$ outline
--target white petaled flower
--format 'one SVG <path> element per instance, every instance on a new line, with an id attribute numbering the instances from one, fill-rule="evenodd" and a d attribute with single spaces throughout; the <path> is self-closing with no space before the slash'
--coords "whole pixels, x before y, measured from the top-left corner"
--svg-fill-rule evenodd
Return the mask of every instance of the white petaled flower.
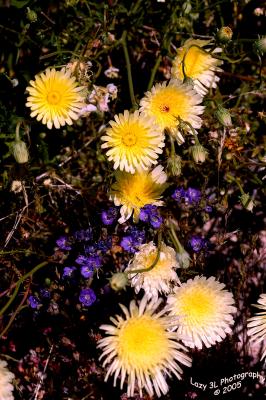
<path id="1" fill-rule="evenodd" d="M 222 61 L 213 57 L 212 54 L 221 52 L 221 48 L 215 48 L 212 52 L 208 51 L 209 40 L 189 39 L 177 50 L 177 54 L 173 62 L 173 66 L 171 72 L 173 78 L 182 80 L 186 77 L 192 80 L 196 91 L 203 96 L 208 92 L 209 88 L 216 88 L 220 78 L 215 73 L 222 71 L 219 67 L 222 63 Z"/>
<path id="2" fill-rule="evenodd" d="M 0 360 L 0 400 L 14 400 L 14 397 L 12 393 L 14 389 L 14 387 L 12 383 L 11 384 L 12 381 L 15 377 L 15 375 L 8 370 L 6 361 Z"/>
<path id="3" fill-rule="evenodd" d="M 114 169 L 124 170 L 127 172 L 134 173 L 137 171 L 146 170 L 153 164 L 157 164 L 158 155 L 163 152 L 162 147 L 164 147 L 164 136 L 161 131 L 153 122 L 150 118 L 145 117 L 137 111 L 130 113 L 126 110 L 123 114 L 115 115 L 115 121 L 110 121 L 111 127 L 107 129 L 106 134 L 100 138 L 105 142 L 101 146 L 101 147 L 108 150 L 106 154 L 109 161 L 114 161 Z"/>
<path id="4" fill-rule="evenodd" d="M 185 283 L 175 289 L 175 293 L 168 296 L 167 303 L 167 308 L 171 315 L 178 317 L 177 331 L 186 346 L 202 349 L 203 345 L 209 347 L 223 340 L 227 334 L 232 332 L 231 326 L 234 322 L 232 314 L 237 311 L 234 305 L 234 301 L 232 293 L 224 289 L 225 285 L 215 280 L 214 277 L 207 278 L 202 276 L 197 276 L 193 279 L 190 279 Z"/>
<path id="5" fill-rule="evenodd" d="M 179 285 L 181 283 L 175 271 L 175 269 L 180 267 L 177 261 L 175 249 L 162 243 L 159 254 L 159 258 L 154 267 L 150 270 L 146 272 L 137 272 L 138 270 L 147 269 L 153 265 L 157 257 L 158 249 L 153 242 L 145 244 L 141 245 L 138 252 L 134 256 L 125 270 L 128 274 L 128 278 L 130 279 L 131 286 L 134 287 L 136 294 L 143 288 L 149 300 L 150 298 L 157 299 L 160 293 L 169 294 L 174 285 Z M 134 271 L 131 275 L 130 271 Z"/>
<path id="6" fill-rule="evenodd" d="M 134 222 L 138 222 L 139 219 L 140 209 L 147 205 L 163 206 L 163 201 L 161 200 L 161 195 L 167 186 L 166 182 L 167 176 L 164 172 L 162 167 L 158 165 L 151 171 L 141 171 L 134 174 L 118 171 L 116 174 L 116 182 L 112 185 L 110 193 L 110 199 L 113 200 L 116 206 L 121 206 L 120 210 L 121 218 L 117 221 L 122 224 L 131 217 L 132 213 Z"/>
<path id="7" fill-rule="evenodd" d="M 181 379 L 182 370 L 179 364 L 191 366 L 191 359 L 185 353 L 187 349 L 178 342 L 178 333 L 169 331 L 173 321 L 167 316 L 165 316 L 166 310 L 157 311 L 162 299 L 160 299 L 155 302 L 149 302 L 145 295 L 137 306 L 134 300 L 130 302 L 129 311 L 124 305 L 120 305 L 125 316 L 117 316 L 111 319 L 113 325 L 102 325 L 100 328 L 106 332 L 106 337 L 99 340 L 98 345 L 103 351 L 100 359 L 104 359 L 103 366 L 108 368 L 105 381 L 112 375 L 114 375 L 114 387 L 120 379 L 120 389 L 122 389 L 125 382 L 127 383 L 127 394 L 130 398 L 133 394 L 137 389 L 142 397 L 143 388 L 151 397 L 155 392 L 158 397 L 162 394 L 166 394 L 169 388 L 165 377 L 174 375 L 179 379 Z"/>
<path id="8" fill-rule="evenodd" d="M 160 84 L 159 83 L 152 87 L 151 91 L 145 93 L 145 95 L 140 102 L 140 111 L 146 116 L 154 118 L 156 123 L 162 131 L 166 129 L 178 142 L 180 144 L 184 142 L 184 138 L 179 127 L 180 123 L 180 120 L 187 122 L 195 129 L 201 128 L 202 120 L 200 116 L 204 111 L 204 107 L 200 105 L 202 98 L 189 84 L 183 83 L 179 80 L 175 79 L 171 79 L 168 84 L 164 82 Z M 191 133 L 191 128 L 187 124 L 182 124 L 182 128 L 183 130 Z"/>
<path id="9" fill-rule="evenodd" d="M 250 335 L 250 341 L 254 342 L 254 344 L 264 343 L 263 344 L 263 351 L 262 355 L 261 360 L 266 356 L 266 294 L 261 294 L 259 299 L 258 300 L 258 304 L 254 305 L 257 308 L 262 310 L 261 312 L 257 313 L 256 313 L 254 317 L 248 319 L 248 320 L 247 329 L 248 327 L 247 333 L 249 337 Z"/>

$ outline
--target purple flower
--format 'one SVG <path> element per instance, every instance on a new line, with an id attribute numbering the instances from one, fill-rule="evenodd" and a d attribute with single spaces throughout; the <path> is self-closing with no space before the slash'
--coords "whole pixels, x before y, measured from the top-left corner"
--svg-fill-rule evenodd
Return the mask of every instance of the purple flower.
<path id="1" fill-rule="evenodd" d="M 86 246 L 85 249 L 85 254 L 88 255 L 92 255 L 96 254 L 97 250 L 96 246 L 92 245 L 88 245 L 90 246 Z"/>
<path id="2" fill-rule="evenodd" d="M 104 225 L 112 225 L 117 218 L 118 214 L 118 210 L 114 207 L 110 207 L 108 210 L 104 211 L 102 211 L 101 216 L 102 221 Z"/>
<path id="3" fill-rule="evenodd" d="M 81 271 L 81 275 L 85 278 L 87 279 L 92 277 L 93 275 L 93 270 L 88 265 L 84 265 L 83 267 L 82 265 Z"/>
<path id="4" fill-rule="evenodd" d="M 176 201 L 179 202 L 183 199 L 185 194 L 185 190 L 182 188 L 177 188 L 174 193 L 173 193 L 171 197 Z"/>
<path id="5" fill-rule="evenodd" d="M 43 298 L 50 298 L 51 294 L 49 290 L 44 288 L 41 288 L 40 291 L 40 296 Z"/>
<path id="6" fill-rule="evenodd" d="M 112 247 L 112 238 L 110 237 L 106 238 L 108 239 L 98 241 L 97 246 L 98 250 L 106 252 L 108 250 Z"/>
<path id="7" fill-rule="evenodd" d="M 158 229 L 161 225 L 163 222 L 163 218 L 158 214 L 156 215 L 151 215 L 150 218 L 150 224 L 151 224 L 153 228 Z"/>
<path id="8" fill-rule="evenodd" d="M 213 209 L 212 207 L 207 205 L 207 207 L 206 205 L 204 210 L 208 213 L 211 213 Z"/>
<path id="9" fill-rule="evenodd" d="M 133 237 L 131 236 L 126 236 L 122 238 L 121 244 L 120 244 L 123 249 L 130 252 L 135 252 L 135 241 Z"/>
<path id="10" fill-rule="evenodd" d="M 93 255 L 87 258 L 86 266 L 87 266 L 93 270 L 96 269 L 100 268 L 102 265 L 102 258 L 100 256 L 96 255 Z"/>
<path id="11" fill-rule="evenodd" d="M 57 246 L 62 250 L 71 250 L 72 246 L 71 248 L 70 243 L 67 238 L 68 237 L 63 236 L 61 237 L 57 240 L 56 241 Z"/>
<path id="12" fill-rule="evenodd" d="M 194 188 L 188 188 L 184 196 L 185 202 L 192 203 L 198 203 L 201 199 L 201 192 L 198 190 Z"/>
<path id="13" fill-rule="evenodd" d="M 36 296 L 29 296 L 28 300 L 29 302 L 30 307 L 34 309 L 40 308 L 39 307 L 41 304 L 39 300 Z"/>
<path id="14" fill-rule="evenodd" d="M 88 257 L 81 255 L 74 261 L 78 264 L 81 265 L 87 265 L 88 263 Z"/>
<path id="15" fill-rule="evenodd" d="M 80 230 L 75 232 L 74 234 L 74 238 L 78 241 L 89 241 L 91 240 L 93 235 L 92 234 L 92 230 L 93 229 L 89 228 L 85 230 Z"/>
<path id="16" fill-rule="evenodd" d="M 137 245 L 138 245 L 142 244 L 145 240 L 145 232 L 142 230 L 137 229 L 139 228 L 134 227 L 130 227 L 127 232 L 128 233 L 132 236 L 136 244 Z"/>
<path id="17" fill-rule="evenodd" d="M 74 266 L 70 266 L 72 267 L 66 267 L 64 268 L 62 278 L 67 278 L 72 276 L 74 272 L 77 268 Z"/>
<path id="18" fill-rule="evenodd" d="M 79 296 L 79 301 L 85 306 L 89 306 L 93 304 L 95 302 L 96 298 L 95 292 L 91 289 L 89 288 L 85 288 L 87 289 L 82 289 Z"/>
<path id="19" fill-rule="evenodd" d="M 157 207 L 153 205 L 147 205 L 140 209 L 140 219 L 141 221 L 150 223 L 152 227 L 157 229 L 158 228 L 161 226 L 163 220 L 158 211 Z"/>
<path id="20" fill-rule="evenodd" d="M 206 245 L 205 239 L 203 239 L 198 236 L 192 236 L 188 242 L 189 247 L 195 252 L 197 253 L 203 249 Z"/>

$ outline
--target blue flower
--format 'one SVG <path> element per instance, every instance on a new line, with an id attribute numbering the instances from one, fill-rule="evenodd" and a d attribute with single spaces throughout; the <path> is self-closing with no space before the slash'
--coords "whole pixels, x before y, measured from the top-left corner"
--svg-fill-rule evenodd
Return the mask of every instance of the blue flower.
<path id="1" fill-rule="evenodd" d="M 64 268 L 62 278 L 67 278 L 72 276 L 74 272 L 77 268 L 74 266 L 70 266 L 72 267 L 66 267 Z"/>
<path id="2" fill-rule="evenodd" d="M 57 246 L 62 250 L 70 250 L 73 248 L 70 245 L 70 243 L 67 238 L 68 237 L 63 236 L 61 237 L 57 240 L 56 241 Z"/>
<path id="3" fill-rule="evenodd" d="M 100 268 L 102 265 L 102 258 L 100 256 L 96 255 L 93 255 L 87 258 L 86 266 L 87 266 L 93 270 L 96 269 Z"/>
<path id="4" fill-rule="evenodd" d="M 33 309 L 35 309 L 40 308 L 38 307 L 42 304 L 41 303 L 37 297 L 35 296 L 30 295 L 28 299 L 30 307 Z"/>
<path id="5" fill-rule="evenodd" d="M 156 215 L 151 215 L 150 218 L 150 223 L 153 228 L 158 229 L 161 225 L 163 223 L 163 219 L 159 214 L 159 213 Z"/>
<path id="6" fill-rule="evenodd" d="M 82 265 L 81 271 L 81 275 L 85 278 L 87 279 L 92 277 L 93 275 L 93 270 L 88 265 L 84 265 L 83 267 Z"/>
<path id="7" fill-rule="evenodd" d="M 197 253 L 202 250 L 202 249 L 206 247 L 206 243 L 205 239 L 203 239 L 198 236 L 192 236 L 188 242 L 189 247 L 195 252 Z"/>
<path id="8" fill-rule="evenodd" d="M 95 292 L 91 289 L 89 288 L 85 288 L 87 289 L 82 289 L 79 296 L 79 301 L 85 306 L 89 306 L 93 304 L 95 302 L 96 298 Z"/>
<path id="9" fill-rule="evenodd" d="M 134 236 L 126 236 L 122 238 L 121 244 L 120 244 L 123 249 L 130 252 L 135 252 L 135 241 L 133 237 Z"/>
<path id="10" fill-rule="evenodd" d="M 101 216 L 102 221 L 104 225 L 112 225 L 117 218 L 118 216 L 118 210 L 114 207 L 110 207 L 108 210 L 104 211 L 102 211 Z"/>
<path id="11" fill-rule="evenodd" d="M 171 197 L 176 201 L 179 202 L 183 199 L 185 194 L 185 190 L 182 188 L 177 188 L 174 193 L 173 193 Z"/>
<path id="12" fill-rule="evenodd" d="M 198 190 L 194 188 L 191 188 L 189 187 L 186 192 L 184 197 L 185 201 L 191 204 L 196 203 L 198 203 L 201 199 L 201 192 Z"/>
<path id="13" fill-rule="evenodd" d="M 108 250 L 112 247 L 112 238 L 110 237 L 106 238 L 108 239 L 98 241 L 97 246 L 98 250 L 106 252 Z"/>
<path id="14" fill-rule="evenodd" d="M 158 211 L 158 209 L 156 206 L 152 205 L 145 205 L 140 211 L 140 219 L 141 221 L 150 223 L 153 228 L 157 228 L 156 229 L 160 227 L 163 221 L 163 220 Z"/>

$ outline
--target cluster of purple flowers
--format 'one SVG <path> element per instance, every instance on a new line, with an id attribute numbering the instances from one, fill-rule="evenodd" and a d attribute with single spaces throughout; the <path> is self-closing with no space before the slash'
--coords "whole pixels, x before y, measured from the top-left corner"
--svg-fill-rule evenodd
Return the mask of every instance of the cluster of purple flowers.
<path id="1" fill-rule="evenodd" d="M 101 215 L 101 219 L 103 224 L 109 226 L 107 225 L 111 225 L 117 220 L 118 216 L 118 209 L 114 207 L 111 207 L 107 210 L 102 211 Z"/>
<path id="2" fill-rule="evenodd" d="M 127 235 L 123 237 L 120 244 L 123 249 L 129 252 L 134 253 L 138 248 L 145 240 L 146 235 L 144 231 L 140 230 L 135 227 L 130 227 L 127 232 Z"/>
<path id="3" fill-rule="evenodd" d="M 154 205 L 145 205 L 140 211 L 140 217 L 139 215 L 140 220 L 146 223 L 149 223 L 153 228 L 158 229 L 161 225 L 163 223 L 163 219 L 159 213 L 158 208 Z"/>
<path id="4" fill-rule="evenodd" d="M 185 189 L 181 187 L 182 188 L 177 188 L 173 194 L 172 197 L 175 201 L 180 202 L 183 200 L 185 203 L 190 204 L 198 204 L 200 201 L 202 196 L 200 191 L 199 190 L 194 188 L 190 188 L 190 186 L 186 191 Z"/>

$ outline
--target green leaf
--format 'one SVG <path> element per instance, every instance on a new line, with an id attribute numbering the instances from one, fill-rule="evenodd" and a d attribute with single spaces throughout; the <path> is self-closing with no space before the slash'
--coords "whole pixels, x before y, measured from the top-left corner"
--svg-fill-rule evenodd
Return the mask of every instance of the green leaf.
<path id="1" fill-rule="evenodd" d="M 17 8 L 22 8 L 28 4 L 31 0 L 26 0 L 22 1 L 16 0 L 11 0 L 11 6 L 13 6 Z"/>

